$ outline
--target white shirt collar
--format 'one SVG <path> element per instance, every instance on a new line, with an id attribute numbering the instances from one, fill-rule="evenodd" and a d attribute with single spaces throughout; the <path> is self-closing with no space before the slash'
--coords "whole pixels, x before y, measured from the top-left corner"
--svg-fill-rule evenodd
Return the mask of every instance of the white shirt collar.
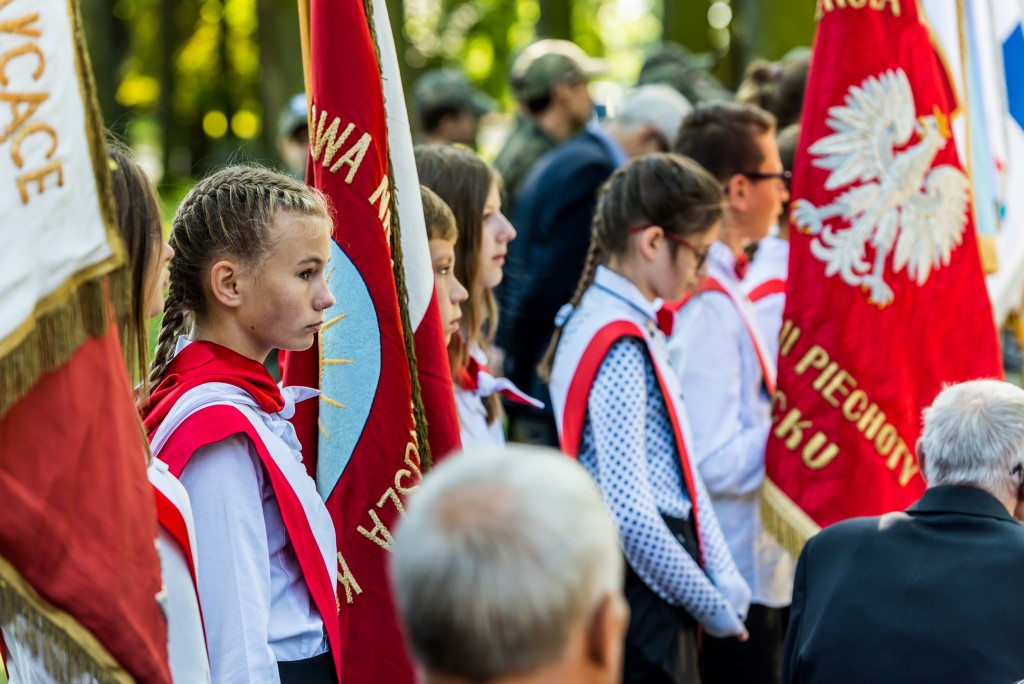
<path id="1" fill-rule="evenodd" d="M 656 298 L 652 301 L 647 299 L 640 291 L 634 283 L 623 276 L 602 265 L 597 268 L 594 279 L 594 284 L 612 292 L 650 320 L 657 322 L 657 313 L 663 306 L 662 298 Z"/>
<path id="2" fill-rule="evenodd" d="M 731 284 L 740 282 L 735 273 L 735 266 L 736 260 L 735 256 L 732 252 L 723 242 L 716 240 L 709 248 L 708 264 L 709 268 L 713 275 L 720 280 L 727 279 Z"/>

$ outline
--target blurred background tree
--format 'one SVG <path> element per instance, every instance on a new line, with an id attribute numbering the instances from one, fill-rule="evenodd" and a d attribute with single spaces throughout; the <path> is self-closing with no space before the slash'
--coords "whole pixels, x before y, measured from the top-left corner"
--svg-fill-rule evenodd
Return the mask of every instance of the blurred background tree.
<path id="1" fill-rule="evenodd" d="M 185 190 L 193 178 L 229 161 L 252 160 L 279 165 L 275 149 L 277 117 L 289 96 L 303 89 L 296 0 L 82 0 L 82 10 L 104 118 L 114 133 L 127 139 L 154 173 L 171 202 Z M 468 0 L 387 0 L 407 91 L 421 72 L 439 66 L 462 68 L 476 85 L 500 102 L 507 112 L 513 109 L 506 76 L 515 52 L 539 36 L 572 39 L 591 54 L 608 60 L 610 80 L 627 86 L 633 83 L 646 52 L 666 39 L 698 52 L 712 53 L 717 59 L 714 74 L 727 86 L 735 88 L 747 64 L 755 57 L 778 58 L 794 47 L 811 44 L 815 0 Z"/>

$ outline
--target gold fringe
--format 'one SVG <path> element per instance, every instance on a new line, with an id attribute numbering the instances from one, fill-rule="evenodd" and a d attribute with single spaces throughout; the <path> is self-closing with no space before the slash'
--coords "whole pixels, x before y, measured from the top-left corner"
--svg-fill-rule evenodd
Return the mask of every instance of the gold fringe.
<path id="1" fill-rule="evenodd" d="M 977 234 L 977 241 L 981 259 L 982 266 L 984 274 L 988 275 L 994 273 L 999 270 L 999 265 L 996 236 L 988 234 Z"/>
<path id="2" fill-rule="evenodd" d="M 124 670 L 98 640 L 71 615 L 54 606 L 38 595 L 21 574 L 4 558 L 0 556 L 0 624 L 8 641 L 16 642 L 42 663 L 47 675 L 59 682 L 83 681 L 116 684 L 133 681 L 128 672 Z"/>
<path id="3" fill-rule="evenodd" d="M 390 199 L 392 264 L 409 367 L 412 391 L 413 413 L 421 467 L 423 473 L 429 472 L 432 464 L 432 460 L 428 438 L 428 426 L 418 376 L 418 365 L 415 350 L 414 332 L 412 328 L 408 308 L 408 293 L 405 278 L 396 187 L 390 150 L 388 145 L 388 175 L 389 185 L 392 189 Z M 373 0 L 363 0 L 363 5 L 383 85 L 383 77 L 378 40 L 373 17 Z M 387 130 L 387 123 L 385 114 L 385 133 Z"/>
<path id="4" fill-rule="evenodd" d="M 0 359 L 0 418 L 32 388 L 41 376 L 63 365 L 88 338 L 105 334 L 109 325 L 109 299 L 113 295 L 115 300 L 126 301 L 123 295 L 130 287 L 128 270 L 119 268 L 108 276 L 89 280 L 70 290 L 64 300 L 32 320 L 32 326 L 20 343 Z"/>
<path id="5" fill-rule="evenodd" d="M 769 479 L 765 478 L 761 492 L 761 508 L 762 522 L 765 528 L 793 558 L 798 557 L 807 540 L 822 529 L 805 512 Z"/>

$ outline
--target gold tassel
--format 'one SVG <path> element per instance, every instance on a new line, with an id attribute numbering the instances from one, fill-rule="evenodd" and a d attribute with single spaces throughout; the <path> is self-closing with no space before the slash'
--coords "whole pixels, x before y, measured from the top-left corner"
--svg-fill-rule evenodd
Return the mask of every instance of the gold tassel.
<path id="1" fill-rule="evenodd" d="M 797 558 L 808 539 L 822 529 L 767 477 L 761 489 L 761 513 L 763 526 L 779 543 L 788 553 Z"/>
<path id="2" fill-rule="evenodd" d="M 393 274 L 395 282 L 411 379 L 413 412 L 421 469 L 424 474 L 430 470 L 432 462 L 428 437 L 428 426 L 422 399 L 422 392 L 418 377 L 418 365 L 415 350 L 414 334 L 408 309 L 408 293 L 405 279 L 401 241 L 400 221 L 397 203 L 397 194 L 389 145 L 388 147 L 388 181 L 391 188 L 390 203 L 391 228 L 390 232 Z M 364 0 L 363 5 L 379 69 L 381 69 L 380 51 L 373 16 L 373 0 Z M 385 132 L 387 129 L 387 121 L 385 116 Z"/>
<path id="3" fill-rule="evenodd" d="M 26 649 L 33 658 L 41 662 L 47 674 L 56 681 L 66 682 L 83 680 L 103 684 L 119 684 L 132 681 L 131 677 L 90 632 L 69 614 L 57 608 L 38 595 L 12 565 L 0 556 L 0 625 L 8 642 L 14 642 Z"/>

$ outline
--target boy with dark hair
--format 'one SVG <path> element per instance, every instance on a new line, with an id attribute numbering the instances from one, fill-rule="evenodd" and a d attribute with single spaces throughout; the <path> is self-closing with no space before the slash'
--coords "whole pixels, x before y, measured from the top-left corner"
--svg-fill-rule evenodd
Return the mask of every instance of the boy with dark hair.
<path id="1" fill-rule="evenodd" d="M 793 560 L 767 533 L 761 523 L 759 501 L 765 471 L 764 454 L 771 423 L 770 410 L 775 381 L 775 358 L 760 331 L 757 315 L 742 285 L 746 267 L 745 246 L 767 237 L 789 195 L 775 137 L 775 118 L 755 106 L 714 102 L 700 106 L 683 121 L 674 149 L 703 165 L 721 184 L 725 194 L 725 211 L 719 236 L 708 252 L 708 277 L 700 292 L 680 310 L 669 350 L 679 377 L 694 433 L 694 458 L 709 491 L 726 540 L 739 569 L 754 594 L 747 622 L 750 641 L 704 639 L 704 682 L 779 682 L 781 667 L 781 651 L 793 578 Z"/>

